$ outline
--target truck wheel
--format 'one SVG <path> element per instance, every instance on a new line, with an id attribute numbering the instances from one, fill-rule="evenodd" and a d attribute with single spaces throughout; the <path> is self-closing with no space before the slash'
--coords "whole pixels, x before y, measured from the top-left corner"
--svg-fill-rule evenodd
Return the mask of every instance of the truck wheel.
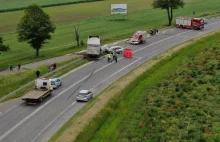
<path id="1" fill-rule="evenodd" d="M 179 27 L 183 29 L 183 25 L 179 25 L 181 26 Z"/>

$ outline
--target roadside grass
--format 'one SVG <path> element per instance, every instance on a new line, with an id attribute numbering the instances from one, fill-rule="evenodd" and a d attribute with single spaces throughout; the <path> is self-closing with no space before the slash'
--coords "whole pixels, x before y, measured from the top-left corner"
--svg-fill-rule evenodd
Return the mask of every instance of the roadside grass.
<path id="1" fill-rule="evenodd" d="M 41 73 L 41 76 L 45 74 L 50 72 L 47 66 L 42 66 L 42 67 L 18 73 L 9 75 L 1 76 L 0 75 L 0 80 L 4 80 L 0 83 L 1 92 L 0 93 L 0 98 L 3 97 L 13 91 L 25 85 L 35 79 L 36 79 L 36 72 L 38 69 Z M 46 77 L 58 77 L 80 66 L 88 62 L 89 61 L 82 59 L 84 60 L 77 61 L 76 63 L 72 64 L 69 66 Z M 33 86 L 30 86 L 19 92 L 11 97 L 10 96 L 7 100 L 16 98 L 21 96 L 32 89 L 33 89 Z M 57 63 L 57 66 L 60 67 L 71 62 L 76 60 L 78 58 L 73 58 L 73 59 L 59 63 Z"/>
<path id="2" fill-rule="evenodd" d="M 143 74 L 123 90 L 119 97 L 113 98 L 110 102 L 89 124 L 78 136 L 75 141 L 104 141 L 108 142 L 115 141 L 182 141 L 218 141 L 220 137 L 219 134 L 219 101 L 220 99 L 219 94 L 220 90 L 219 85 L 215 80 L 219 81 L 219 69 L 220 67 L 218 62 L 219 58 L 220 41 L 219 40 L 220 32 L 214 35 L 201 40 L 191 45 L 177 53 L 172 55 Z M 196 75 L 195 79 L 190 79 L 195 68 L 198 72 L 202 71 L 201 74 Z M 199 66 L 198 68 L 194 66 Z"/>
<path id="3" fill-rule="evenodd" d="M 215 32 L 192 40 L 174 48 L 162 54 L 158 60 L 154 59 L 147 62 L 118 80 L 107 88 L 79 111 L 50 139 L 50 142 L 59 141 L 57 142 L 67 141 L 65 142 L 74 141 L 116 141 L 118 137 L 122 134 L 120 124 L 133 124 L 138 127 L 139 122 L 136 121 L 136 118 L 130 122 L 129 117 L 134 113 L 132 110 L 138 111 L 134 104 L 141 100 L 146 100 L 140 97 L 138 93 L 144 90 L 145 92 L 153 86 L 158 85 L 161 80 L 165 78 L 165 75 L 171 72 L 183 61 L 187 60 L 188 56 L 197 54 L 195 53 L 200 50 L 204 48 L 214 41 L 218 39 L 220 33 L 215 34 Z M 125 139 L 120 139 L 120 141 L 129 141 L 131 140 Z M 136 133 L 134 131 L 129 134 Z M 139 133 L 143 135 L 143 132 Z"/>
<path id="4" fill-rule="evenodd" d="M 100 35 L 103 43 L 108 43 L 112 41 L 124 39 L 130 37 L 133 32 L 137 30 L 147 30 L 158 27 L 159 28 L 165 27 L 167 23 L 167 16 L 165 10 L 155 9 L 150 9 L 141 10 L 134 12 L 128 13 L 125 17 L 118 15 L 113 15 L 86 20 L 58 26 L 56 32 L 52 36 L 52 40 L 41 49 L 40 53 L 46 56 L 43 58 L 48 58 L 54 56 L 61 55 L 62 53 L 73 52 L 75 51 L 68 51 L 69 47 L 75 44 L 73 33 L 73 24 L 79 24 L 80 30 L 81 39 L 86 43 L 87 37 L 89 35 Z M 34 54 L 34 50 L 25 43 L 18 43 L 16 37 L 18 36 L 14 33 L 10 34 L 3 35 L 4 41 L 5 39 L 5 44 L 10 46 L 11 50 L 12 51 L 1 53 L 0 60 L 0 69 L 4 69 L 8 67 L 8 65 L 13 64 L 13 62 L 17 62 L 16 58 L 22 58 L 18 60 L 21 62 L 28 62 L 31 58 L 30 62 L 35 61 Z M 192 11 L 196 11 L 196 15 L 203 15 L 204 13 L 208 14 L 212 14 L 216 13 L 220 11 L 220 6 L 219 8 L 220 1 L 216 0 L 210 1 L 196 0 L 196 1 L 188 3 L 185 5 L 184 9 L 175 10 L 174 17 L 182 15 L 187 16 L 192 16 Z M 72 18 L 65 17 L 65 19 L 70 19 Z M 97 5 L 102 2 L 96 2 Z M 23 56 L 26 56 L 25 59 L 22 59 Z M 90 4 L 86 6 L 91 6 Z"/>

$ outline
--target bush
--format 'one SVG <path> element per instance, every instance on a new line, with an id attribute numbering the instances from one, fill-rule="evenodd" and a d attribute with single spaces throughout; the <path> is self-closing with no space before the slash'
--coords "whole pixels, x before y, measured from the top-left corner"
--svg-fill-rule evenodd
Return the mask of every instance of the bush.
<path id="1" fill-rule="evenodd" d="M 8 51 L 9 50 L 9 46 L 4 45 L 0 44 L 0 51 Z"/>

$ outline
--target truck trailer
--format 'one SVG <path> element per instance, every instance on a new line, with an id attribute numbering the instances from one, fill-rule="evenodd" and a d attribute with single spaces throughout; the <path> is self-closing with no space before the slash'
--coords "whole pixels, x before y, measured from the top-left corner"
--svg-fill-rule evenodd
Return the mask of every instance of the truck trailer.
<path id="1" fill-rule="evenodd" d="M 199 29 L 197 30 L 204 28 L 204 22 L 202 18 L 193 18 L 181 17 L 177 17 L 176 20 L 176 27 L 181 28 L 183 28 L 196 29 L 194 30 Z"/>
<path id="2" fill-rule="evenodd" d="M 87 46 L 87 56 L 94 57 L 98 57 L 100 56 L 102 51 L 101 48 L 101 41 L 99 36 L 90 36 L 88 37 Z"/>
<path id="3" fill-rule="evenodd" d="M 51 84 L 51 79 L 45 78 L 39 78 L 35 80 L 35 88 L 23 96 L 22 95 L 22 100 L 26 102 L 27 104 L 32 103 L 41 103 L 47 96 L 51 95 L 51 93 L 53 90 L 53 86 Z"/>

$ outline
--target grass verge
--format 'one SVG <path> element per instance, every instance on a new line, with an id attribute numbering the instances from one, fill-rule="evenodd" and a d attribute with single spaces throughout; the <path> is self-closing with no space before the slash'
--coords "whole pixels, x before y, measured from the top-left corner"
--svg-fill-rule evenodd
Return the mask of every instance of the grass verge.
<path id="1" fill-rule="evenodd" d="M 119 133 L 115 134 L 114 132 L 118 128 L 118 124 L 120 124 L 121 120 L 129 111 L 126 107 L 132 104 L 135 100 L 135 96 L 126 96 L 130 91 L 132 95 L 133 94 L 139 92 L 141 90 L 136 90 L 137 92 L 133 90 L 136 86 L 143 87 L 141 81 L 144 77 L 144 79 L 149 78 L 148 82 L 149 87 L 153 85 L 158 83 L 164 76 L 164 74 L 168 73 L 179 65 L 180 61 L 187 58 L 187 55 L 194 54 L 200 49 L 204 47 L 203 44 L 207 39 L 212 39 L 219 36 L 219 34 L 212 33 L 205 36 L 208 36 L 206 39 L 202 39 L 204 36 L 200 37 L 190 41 L 186 43 L 176 47 L 162 54 L 159 59 L 155 58 L 142 65 L 136 69 L 132 71 L 111 85 L 106 89 L 92 101 L 87 104 L 62 127 L 50 140 L 50 142 L 58 141 L 59 142 L 66 141 L 64 142 L 75 141 L 111 141 L 115 141 Z M 114 123 L 109 123 L 112 126 L 105 127 L 111 120 L 115 120 Z M 122 107 L 119 112 L 117 109 Z"/>
<path id="2" fill-rule="evenodd" d="M 0 98 L 21 87 L 30 82 L 36 78 L 36 74 L 35 73 L 38 69 L 41 73 L 41 75 L 43 75 L 47 73 L 49 73 L 48 68 L 47 66 L 42 66 L 42 67 L 35 69 L 22 72 L 5 76 L 0 76 L 0 79 L 5 81 L 0 83 L 0 88 L 2 88 L 0 94 Z M 88 61 L 83 59 L 67 67 L 48 76 L 49 77 L 57 77 L 62 75 L 88 62 Z M 33 86 L 32 86 L 25 88 L 25 89 L 13 96 L 8 98 L 7 100 L 9 99 L 13 99 L 21 96 L 32 89 L 33 89 Z M 60 67 L 71 62 L 76 60 L 78 58 L 73 58 L 73 59 L 59 63 L 57 63 L 57 66 Z"/>

